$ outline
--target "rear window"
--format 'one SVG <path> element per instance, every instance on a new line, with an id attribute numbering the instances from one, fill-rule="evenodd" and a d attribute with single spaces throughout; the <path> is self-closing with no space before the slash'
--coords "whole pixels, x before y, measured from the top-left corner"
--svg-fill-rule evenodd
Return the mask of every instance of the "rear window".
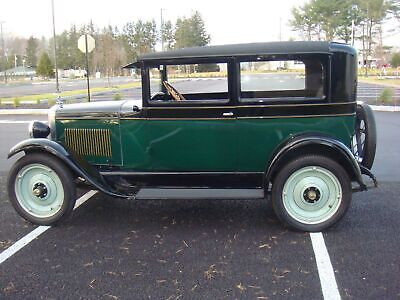
<path id="1" fill-rule="evenodd" d="M 274 100 L 298 100 L 302 101 L 306 99 L 321 99 L 325 98 L 325 71 L 322 62 L 315 60 L 309 60 L 305 59 L 299 60 L 266 60 L 258 59 L 253 61 L 246 61 L 240 62 L 241 101 L 255 101 L 260 102 Z"/>

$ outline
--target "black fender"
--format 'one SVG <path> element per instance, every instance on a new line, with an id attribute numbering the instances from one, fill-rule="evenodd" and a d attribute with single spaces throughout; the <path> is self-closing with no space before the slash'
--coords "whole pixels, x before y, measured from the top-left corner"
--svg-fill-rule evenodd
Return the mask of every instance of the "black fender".
<path id="1" fill-rule="evenodd" d="M 276 151 L 267 167 L 264 186 L 268 187 L 274 175 L 282 164 L 292 158 L 304 153 L 312 153 L 316 151 L 324 151 L 320 154 L 329 155 L 334 155 L 333 159 L 337 161 L 342 165 L 348 173 L 351 179 L 357 182 L 360 186 L 360 190 L 366 190 L 366 186 L 362 178 L 362 173 L 359 164 L 350 149 L 343 143 L 332 138 L 323 136 L 302 136 L 293 138 L 288 142 L 282 146 Z"/>
<path id="2" fill-rule="evenodd" d="M 46 138 L 33 138 L 22 141 L 10 149 L 8 156 L 9 158 L 23 151 L 27 155 L 32 152 L 41 152 L 48 153 L 58 158 L 70 168 L 72 172 L 78 176 L 83 178 L 92 186 L 108 195 L 117 197 L 128 198 L 132 197 L 132 196 L 120 194 L 113 191 L 113 190 L 104 179 L 100 173 L 78 155 L 69 152 L 60 144 Z"/>

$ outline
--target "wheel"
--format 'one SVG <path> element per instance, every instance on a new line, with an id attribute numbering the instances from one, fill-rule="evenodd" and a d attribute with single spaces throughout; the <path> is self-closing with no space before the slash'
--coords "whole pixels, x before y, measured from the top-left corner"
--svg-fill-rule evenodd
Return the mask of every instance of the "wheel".
<path id="1" fill-rule="evenodd" d="M 352 193 L 351 186 L 351 182 L 347 173 L 340 165 L 331 159 L 323 156 L 311 155 L 299 158 L 290 162 L 282 168 L 273 181 L 271 198 L 274 211 L 279 219 L 293 229 L 304 231 L 321 231 L 333 225 L 342 218 L 350 205 Z"/>
<path id="2" fill-rule="evenodd" d="M 352 149 L 355 156 L 359 163 L 369 169 L 371 169 L 375 158 L 377 137 L 375 119 L 372 110 L 369 105 L 361 102 L 357 103 L 355 133 L 353 137 Z"/>
<path id="3" fill-rule="evenodd" d="M 34 154 L 28 154 L 17 161 L 11 168 L 8 179 L 8 192 L 10 201 L 18 213 L 29 222 L 40 225 L 52 225 L 58 223 L 69 215 L 74 207 L 76 199 L 76 186 L 72 175 L 70 171 L 63 163 L 53 156 L 36 153 Z"/>

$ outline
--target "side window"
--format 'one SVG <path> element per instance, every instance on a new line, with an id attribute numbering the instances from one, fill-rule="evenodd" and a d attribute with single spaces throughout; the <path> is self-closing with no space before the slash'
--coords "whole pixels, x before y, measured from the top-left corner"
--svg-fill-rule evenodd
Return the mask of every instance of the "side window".
<path id="1" fill-rule="evenodd" d="M 160 70 L 157 68 L 151 68 L 149 69 L 150 87 L 150 92 L 152 97 L 162 92 L 162 83 Z"/>
<path id="2" fill-rule="evenodd" d="M 325 99 L 324 83 L 325 79 L 323 64 L 317 60 L 297 59 L 299 60 L 258 60 L 252 61 L 240 61 L 241 101 L 246 102 L 250 102 L 255 101 L 259 102 L 275 100 L 296 100 L 300 101 L 316 99 Z"/>
<path id="3" fill-rule="evenodd" d="M 163 80 L 161 76 L 153 74 L 152 70 L 157 70 L 156 68 L 150 70 L 151 94 L 151 98 L 150 103 L 176 104 L 185 103 L 200 103 L 229 102 L 227 68 L 227 63 L 211 63 L 203 64 L 192 64 L 166 65 L 166 76 L 167 80 Z M 161 91 L 165 93 L 160 96 Z M 171 92 L 171 88 L 176 91 Z"/>

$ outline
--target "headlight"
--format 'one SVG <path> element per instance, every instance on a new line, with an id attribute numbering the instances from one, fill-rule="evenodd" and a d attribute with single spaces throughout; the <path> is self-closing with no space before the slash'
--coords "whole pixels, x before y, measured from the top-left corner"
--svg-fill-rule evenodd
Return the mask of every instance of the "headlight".
<path id="1" fill-rule="evenodd" d="M 50 127 L 45 124 L 41 122 L 37 121 L 34 121 L 30 123 L 28 129 L 30 138 L 45 138 L 49 135 L 50 131 Z"/>
<path id="2" fill-rule="evenodd" d="M 48 125 L 50 129 L 51 135 L 51 139 L 55 140 L 55 122 L 56 110 L 56 106 L 53 106 L 53 107 L 49 109 L 48 114 Z"/>

